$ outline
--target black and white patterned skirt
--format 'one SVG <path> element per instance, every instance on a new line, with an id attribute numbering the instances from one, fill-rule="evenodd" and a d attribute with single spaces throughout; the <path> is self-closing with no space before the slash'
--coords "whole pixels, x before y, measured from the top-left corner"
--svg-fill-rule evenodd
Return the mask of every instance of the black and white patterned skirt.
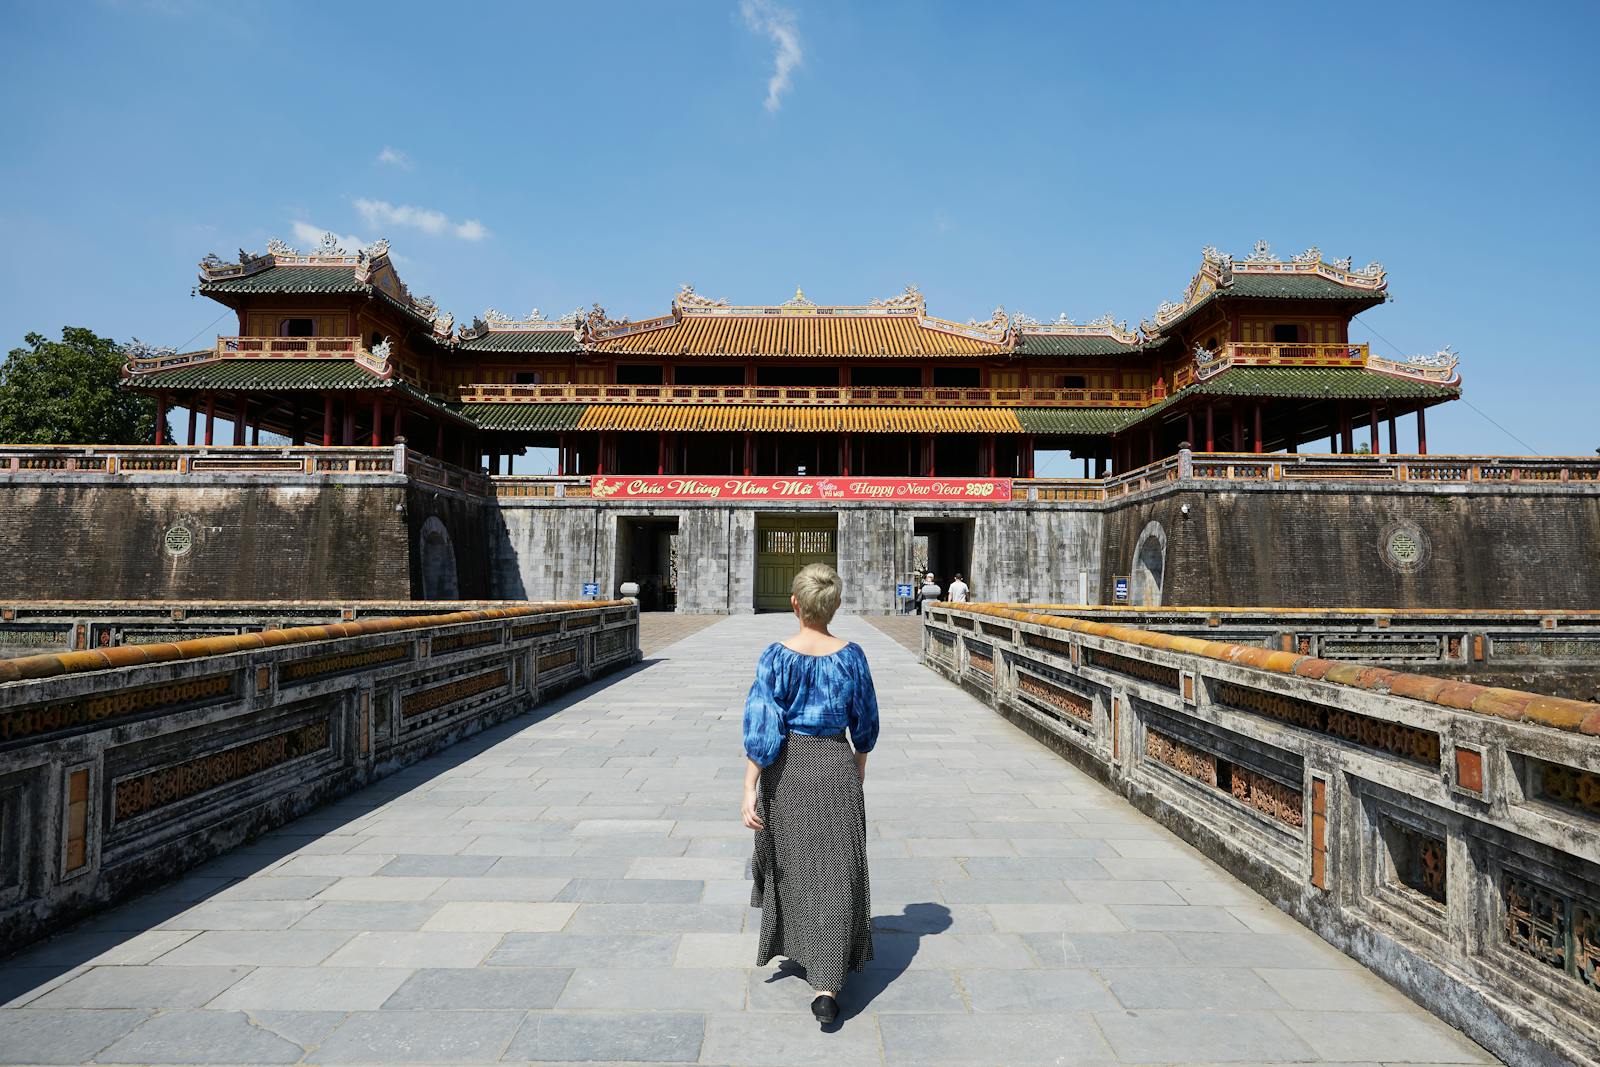
<path id="1" fill-rule="evenodd" d="M 861 970 L 873 956 L 863 791 L 853 752 L 843 733 L 826 737 L 789 734 L 775 761 L 761 772 L 756 809 L 766 828 L 756 832 L 751 868 L 753 884 L 751 905 L 762 910 L 757 967 L 780 955 L 805 968 L 808 982 L 814 989 L 839 992 L 848 973 Z"/>

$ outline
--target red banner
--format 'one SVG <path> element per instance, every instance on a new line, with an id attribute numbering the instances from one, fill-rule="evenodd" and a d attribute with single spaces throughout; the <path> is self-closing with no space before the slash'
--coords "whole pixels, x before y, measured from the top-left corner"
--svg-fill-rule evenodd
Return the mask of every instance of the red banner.
<path id="1" fill-rule="evenodd" d="M 1011 498 L 1011 479 L 965 478 L 803 477 L 673 476 L 596 476 L 591 477 L 591 495 L 601 499 L 682 499 L 804 501 L 866 501 L 1009 502 Z"/>

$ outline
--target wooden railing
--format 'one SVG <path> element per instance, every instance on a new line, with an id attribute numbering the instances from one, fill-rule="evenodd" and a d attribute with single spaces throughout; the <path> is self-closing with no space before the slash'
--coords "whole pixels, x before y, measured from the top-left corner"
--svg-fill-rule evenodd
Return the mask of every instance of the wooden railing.
<path id="1" fill-rule="evenodd" d="M 89 473 L 112 475 L 204 475 L 227 474 L 366 476 L 402 474 L 425 483 L 449 489 L 485 494 L 490 486 L 485 475 L 436 460 L 401 444 L 379 447 L 307 446 L 0 446 L 0 474 Z"/>
<path id="2" fill-rule="evenodd" d="M 713 385 L 641 385 L 579 384 L 517 385 L 476 384 L 460 387 L 458 398 L 461 402 L 523 403 L 741 405 L 852 406 L 1088 407 L 1143 407 L 1151 401 L 1146 389 L 1069 389 L 1019 388 Z"/>
<path id="3" fill-rule="evenodd" d="M 218 336 L 214 347 L 197 351 L 129 360 L 127 367 L 129 373 L 136 375 L 225 359 L 260 359 L 283 360 L 312 359 L 351 359 L 379 376 L 388 372 L 389 361 L 372 353 L 358 337 L 266 337 Z"/>
<path id="4" fill-rule="evenodd" d="M 1097 618 L 1064 618 L 991 605 L 936 605 L 924 611 L 923 660 L 1074 763 L 1079 764 L 1284 910 L 1511 1063 L 1600 1063 L 1600 992 L 1595 983 L 1600 930 L 1600 705 L 1478 685 L 1302 654 L 1138 629 Z"/>

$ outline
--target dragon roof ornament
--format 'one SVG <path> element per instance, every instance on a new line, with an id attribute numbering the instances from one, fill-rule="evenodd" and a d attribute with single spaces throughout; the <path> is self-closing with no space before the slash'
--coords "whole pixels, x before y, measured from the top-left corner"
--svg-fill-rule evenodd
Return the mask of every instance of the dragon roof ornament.
<path id="1" fill-rule="evenodd" d="M 1460 356 L 1451 346 L 1447 345 L 1433 353 L 1416 354 L 1399 360 L 1391 360 L 1369 355 L 1366 365 L 1368 369 L 1397 376 L 1416 379 L 1438 384 L 1452 385 L 1459 384 L 1461 377 L 1459 370 Z"/>
<path id="2" fill-rule="evenodd" d="M 1013 324 L 1019 331 L 1030 335 L 1045 336 L 1083 336 L 1106 337 L 1121 343 L 1131 345 L 1138 344 L 1141 339 L 1138 333 L 1129 329 L 1126 319 L 1118 321 L 1109 313 L 1085 323 L 1075 323 L 1064 311 L 1053 321 L 1044 323 L 1020 313 L 1015 313 L 1010 317 Z"/>
<path id="3" fill-rule="evenodd" d="M 692 285 L 687 283 L 682 285 L 674 301 L 675 306 L 681 308 L 726 308 L 730 306 L 727 301 L 709 298 L 696 293 Z"/>
<path id="4" fill-rule="evenodd" d="M 316 248 L 304 254 L 277 237 L 269 238 L 265 253 L 255 253 L 240 247 L 236 262 L 229 263 L 214 252 L 208 253 L 199 263 L 201 279 L 208 282 L 247 277 L 273 267 L 313 266 L 322 267 L 353 267 L 356 271 L 356 280 L 364 284 L 369 280 L 375 268 L 389 256 L 389 242 L 383 237 L 353 253 L 343 248 L 335 234 L 323 233 Z"/>

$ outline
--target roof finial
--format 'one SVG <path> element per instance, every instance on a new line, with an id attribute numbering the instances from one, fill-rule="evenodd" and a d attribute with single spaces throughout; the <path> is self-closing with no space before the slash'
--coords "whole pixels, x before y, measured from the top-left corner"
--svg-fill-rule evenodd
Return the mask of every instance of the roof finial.
<path id="1" fill-rule="evenodd" d="M 806 299 L 803 293 L 801 286 L 797 283 L 794 299 L 798 302 Z"/>

